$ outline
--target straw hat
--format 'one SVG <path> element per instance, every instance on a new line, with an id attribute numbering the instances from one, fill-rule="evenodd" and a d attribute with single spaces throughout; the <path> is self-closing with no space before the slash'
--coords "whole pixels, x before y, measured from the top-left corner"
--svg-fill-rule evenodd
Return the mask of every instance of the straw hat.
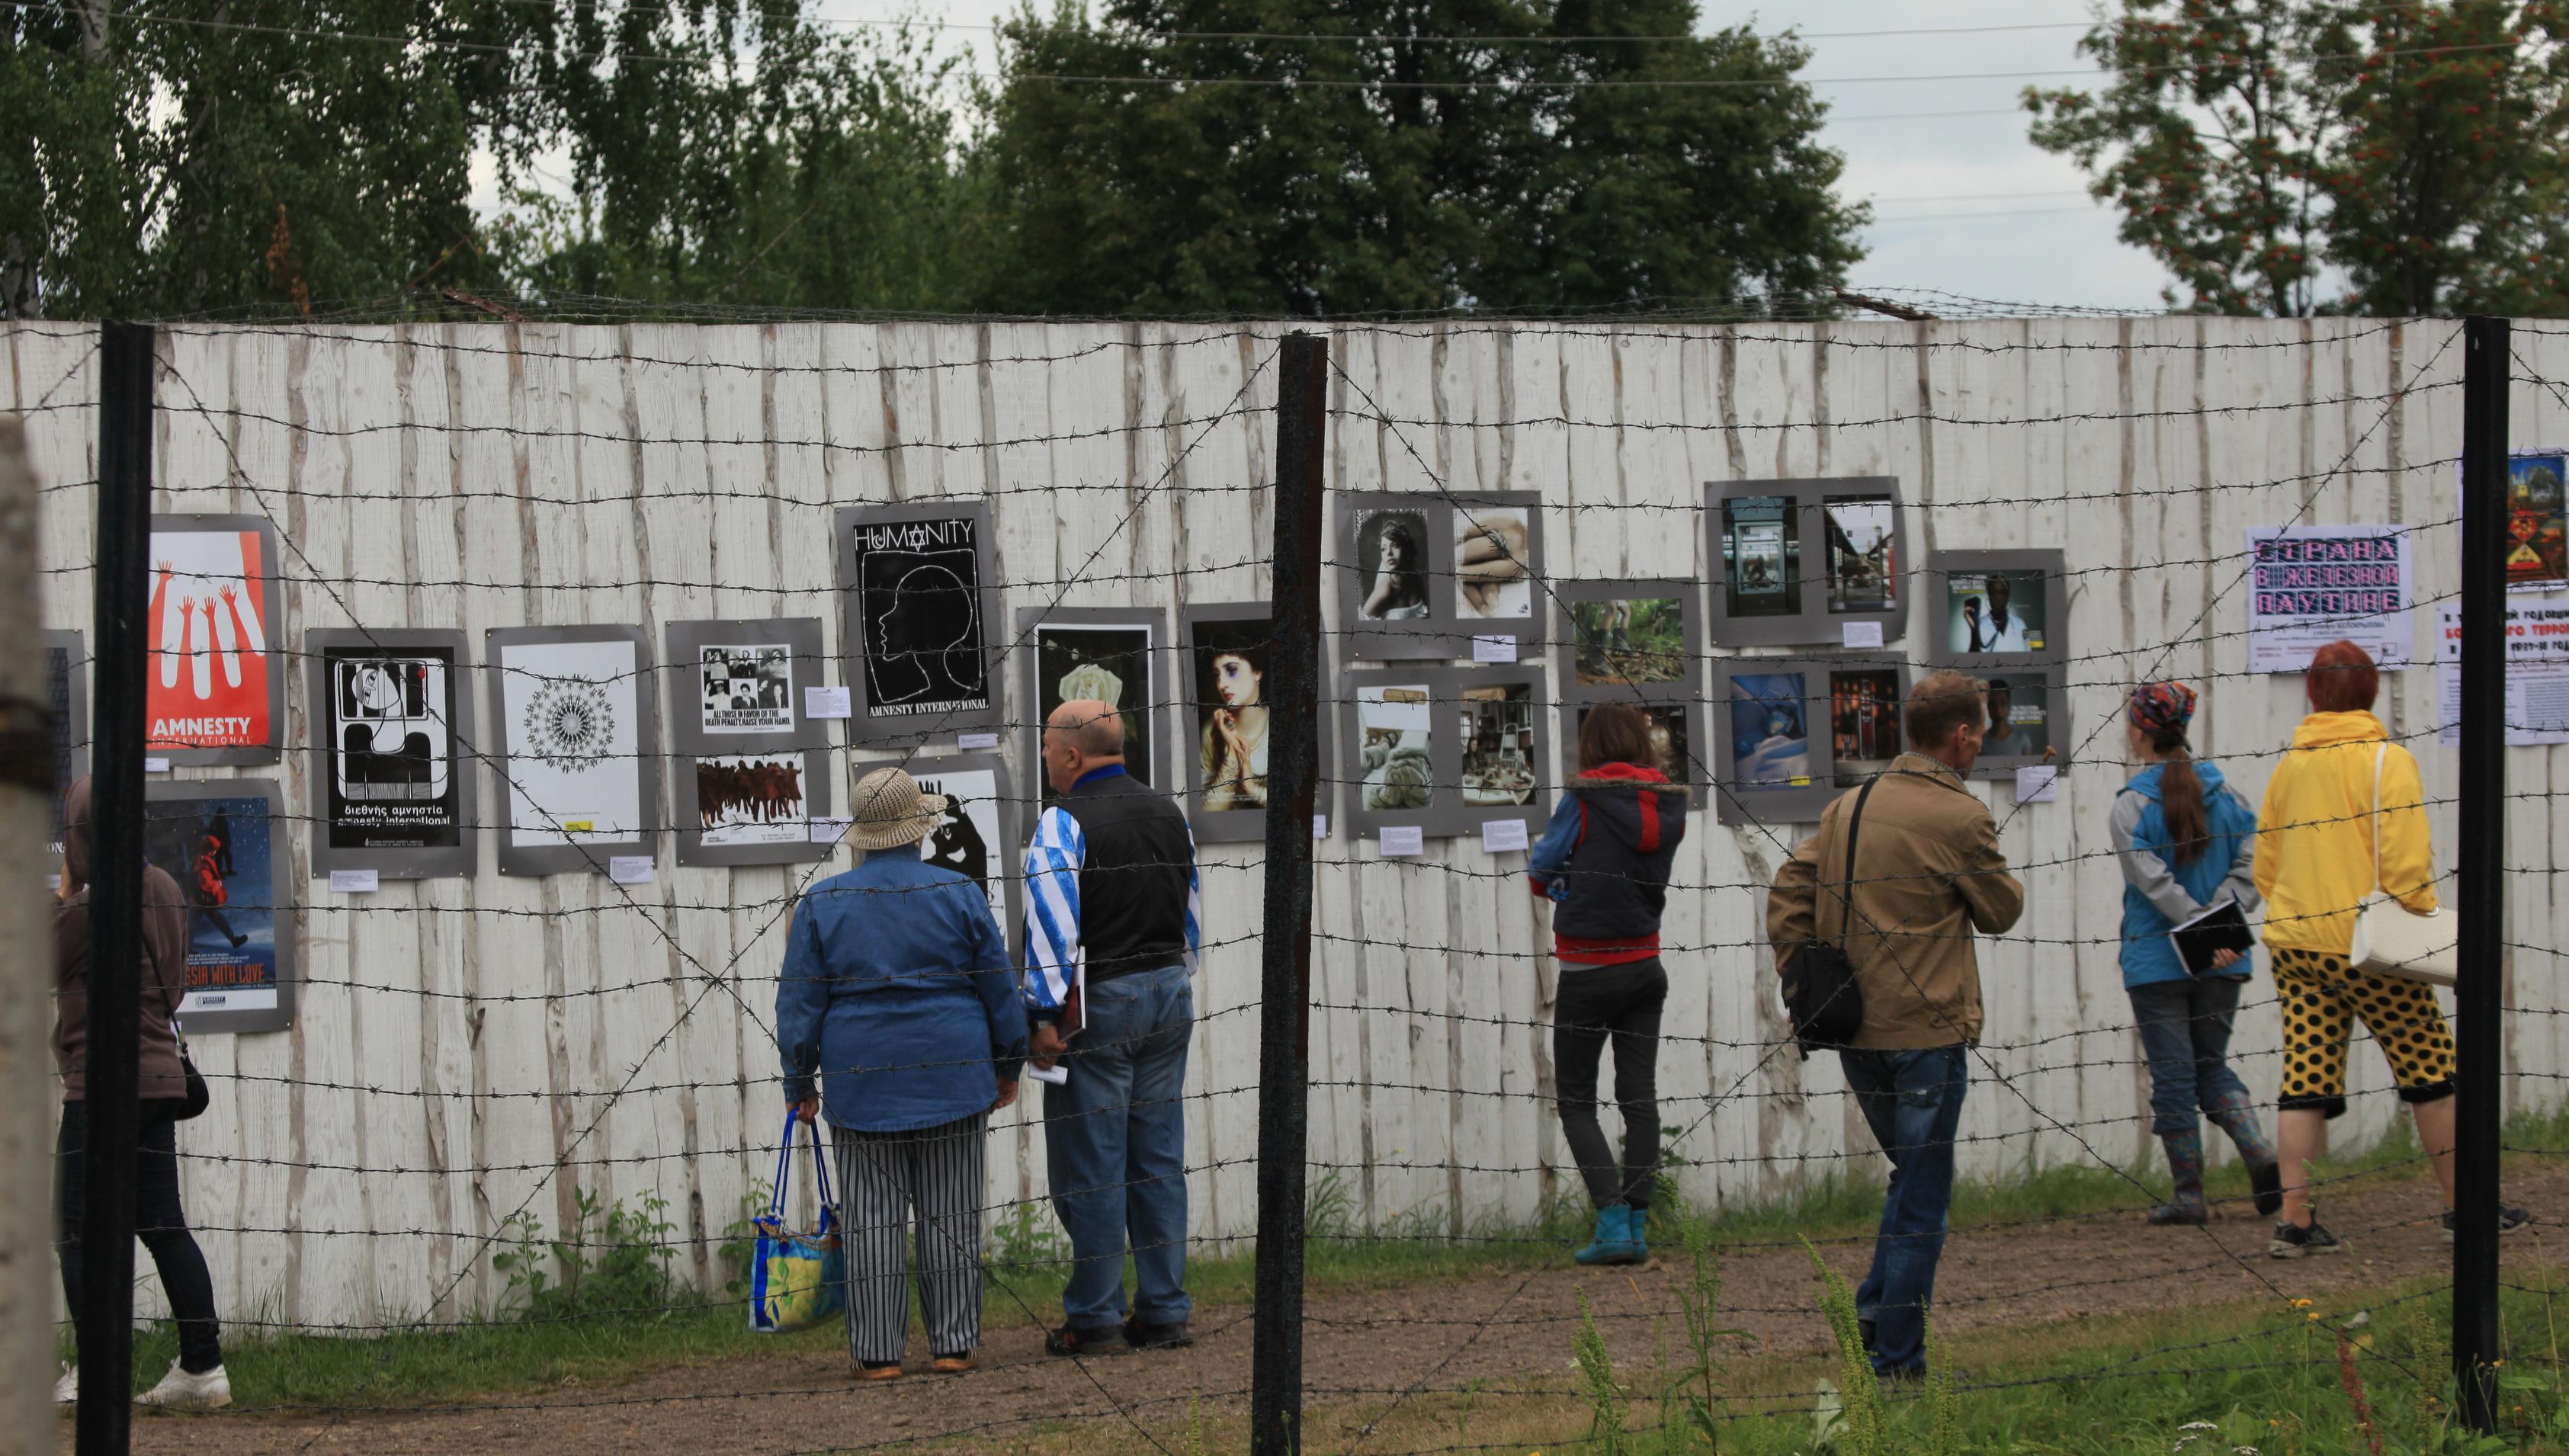
<path id="1" fill-rule="evenodd" d="M 949 806 L 945 796 L 921 793 L 913 777 L 899 767 L 883 767 L 865 775 L 855 785 L 851 803 L 852 825 L 845 838 L 848 844 L 864 850 L 887 850 L 913 845 L 931 833 Z"/>

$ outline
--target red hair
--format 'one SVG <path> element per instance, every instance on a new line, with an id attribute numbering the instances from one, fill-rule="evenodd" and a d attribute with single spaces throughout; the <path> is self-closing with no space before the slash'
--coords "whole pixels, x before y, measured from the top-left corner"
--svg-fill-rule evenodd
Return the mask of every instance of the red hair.
<path id="1" fill-rule="evenodd" d="M 2360 645 L 2342 638 L 2320 648 L 2312 659 L 2307 691 L 2314 708 L 2327 712 L 2370 711 L 2378 698 L 2380 675 L 2374 660 Z"/>

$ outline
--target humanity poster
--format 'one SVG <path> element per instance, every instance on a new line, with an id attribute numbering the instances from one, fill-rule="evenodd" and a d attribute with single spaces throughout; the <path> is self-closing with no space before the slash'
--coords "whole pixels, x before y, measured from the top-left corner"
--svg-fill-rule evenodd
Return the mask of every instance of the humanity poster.
<path id="1" fill-rule="evenodd" d="M 988 622 L 983 617 L 984 517 L 976 511 L 911 520 L 857 520 L 851 524 L 850 579 L 854 593 L 853 655 L 863 676 L 863 711 L 868 723 L 934 731 L 938 716 L 986 712 L 990 707 Z"/>
<path id="2" fill-rule="evenodd" d="M 179 1009 L 194 1030 L 250 1030 L 283 1023 L 285 966 L 278 942 L 278 837 L 267 784 L 205 782 L 154 785 L 146 808 L 145 849 L 147 861 L 174 878 L 186 908 L 185 992 Z"/>
<path id="3" fill-rule="evenodd" d="M 280 741 L 283 664 L 275 656 L 281 591 L 276 574 L 274 534 L 266 522 L 252 517 L 156 517 L 151 540 L 151 593 L 146 624 L 149 659 L 146 677 L 147 751 L 198 763 L 273 763 Z"/>
<path id="4" fill-rule="evenodd" d="M 358 646 L 322 647 L 329 768 L 324 807 L 329 848 L 352 851 L 446 849 L 461 845 L 465 829 L 460 787 L 470 767 L 459 762 L 457 748 L 459 664 L 453 648 L 425 646 L 388 650 Z"/>

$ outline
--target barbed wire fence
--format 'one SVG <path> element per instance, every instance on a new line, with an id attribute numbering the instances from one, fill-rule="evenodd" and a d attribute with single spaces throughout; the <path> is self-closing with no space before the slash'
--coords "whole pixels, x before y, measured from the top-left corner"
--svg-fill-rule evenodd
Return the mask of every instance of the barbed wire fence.
<path id="1" fill-rule="evenodd" d="M 1551 948 L 1495 822 L 1535 831 L 1573 769 L 1579 658 L 1573 587 L 1675 577 L 1700 624 L 1724 482 L 1894 478 L 1903 515 L 1881 582 L 1911 622 L 1885 644 L 1689 645 L 1680 688 L 1632 689 L 1633 702 L 1678 716 L 1668 768 L 1698 791 L 1661 945 L 1672 983 L 1660 1054 L 1669 1187 L 1731 1265 L 1742 1380 L 1704 1377 L 1725 1419 L 1811 1406 L 1826 1335 L 1800 1241 L 1716 1222 L 1880 1167 L 1832 1066 L 1791 1056 L 1762 919 L 1765 890 L 1808 827 L 1762 811 L 1704 667 L 1820 662 L 1795 699 L 1807 737 L 1837 729 L 1829 676 L 1931 664 L 1940 551 L 2058 548 L 2037 579 L 2072 644 L 2043 686 L 2058 799 L 1990 790 L 2028 913 L 1980 951 L 1990 1017 L 1959 1149 L 1975 1176 L 2083 1166 L 2115 1191 L 2086 1208 L 1955 1229 L 1936 1309 L 1964 1332 L 2098 1300 L 2136 1308 L 2213 1286 L 2275 1305 L 2251 1332 L 1962 1392 L 2254 1370 L 2311 1313 L 2258 1248 L 2206 1227 L 2078 1254 L 2156 1199 L 2136 1167 L 2145 1069 L 2114 973 L 2120 880 L 2103 820 L 2124 771 L 2114 730 L 2133 682 L 2177 675 L 2206 691 L 2201 755 L 2262 776 L 2300 708 L 2249 652 L 2242 529 L 2383 522 L 2411 539 L 2410 605 L 2461 610 L 2464 653 L 2501 637 L 2456 481 L 2493 448 L 2504 502 L 2506 379 L 2465 381 L 2511 347 L 2475 323 L 2040 319 L 1975 324 L 1358 321 L 1299 336 L 1284 326 L 982 323 L 397 326 L 186 323 L 151 330 L 16 328 L 12 401 L 39 445 L 48 621 L 85 624 L 111 573 L 148 567 L 149 511 L 272 522 L 281 608 L 256 653 L 281 682 L 267 902 L 234 900 L 293 945 L 290 1027 L 193 1036 L 214 1109 L 179 1137 L 190 1222 L 209 1247 L 234 1340 L 373 1339 L 362 1373 L 318 1400 L 273 1383 L 184 1439 L 221 1442 L 231 1414 L 308 1448 L 345 1423 L 504 1421 L 519 1436 L 602 1421 L 773 1419 L 773 1449 L 861 1450 L 1094 1426 L 1162 1451 L 1244 1404 L 1259 1448 L 1405 1451 L 1578 1447 L 1598 1432 L 1485 1442 L 1453 1411 L 1581 1399 L 1560 1373 L 1586 1320 L 1628 1361 L 1689 1307 L 1680 1257 L 1639 1274 L 1573 1269 L 1558 1212 L 1578 1183 L 1553 1121 Z M 842 626 L 841 511 L 884 504 L 985 509 L 1003 622 L 976 644 L 997 717 L 960 730 L 931 713 L 899 743 L 844 732 L 792 755 L 842 787 L 873 767 L 996 754 L 984 880 L 1013 919 L 1026 892 L 1017 849 L 1046 798 L 1028 746 L 1043 717 L 1046 625 L 1108 623 L 1152 633 L 1122 706 L 1147 725 L 1149 784 L 1195 817 L 1206 913 L 1183 1117 L 1197 1267 L 1257 1257 L 1250 1296 L 1207 1300 L 1193 1348 L 1110 1361 L 1042 1356 L 1070 1250 L 1051 1229 L 1038 1090 L 993 1120 L 982 1218 L 991 1349 L 967 1375 L 854 1388 L 810 1356 L 709 1365 L 687 1382 L 475 1399 L 405 1397 L 416 1340 L 553 1325 L 611 1340 L 652 1319 L 746 1317 L 736 1252 L 783 1114 L 775 1016 L 785 929 L 806 894 L 849 862 L 812 790 L 818 848 L 773 865 L 693 863 L 686 832 L 767 827 L 677 820 L 690 759 L 666 731 L 590 755 L 630 769 L 657 814 L 639 855 L 583 853 L 576 874 L 500 875 L 484 840 L 545 835 L 579 846 L 589 805 L 546 800 L 504 710 L 511 678 L 553 679 L 485 649 L 483 712 L 423 709 L 480 807 L 455 818 L 473 873 L 333 888 L 312 854 L 333 823 L 313 630 L 348 631 L 389 657 L 407 630 L 640 626 L 630 666 L 583 677 L 665 724 L 690 708 L 701 663 L 667 642 L 666 623 L 810 616 Z M 2504 734 L 2557 731 L 2466 656 L 2455 722 L 2425 653 L 2386 683 L 2389 734 L 2423 758 L 2444 894 L 2464 909 L 2462 1237 L 2456 1256 L 2400 1263 L 2426 1285 L 2324 1311 L 2331 1331 L 2421 1300 L 2453 1299 L 2462 1369 L 2496 1359 L 2494 1225 L 2499 1101 L 2538 1111 L 2569 1070 L 2553 979 L 2548 762 L 2510 793 Z M 1325 494 L 1405 496 L 1481 533 L 1524 491 L 1542 544 L 1499 615 L 1441 612 L 1433 656 L 1362 656 L 1343 579 L 1377 570 Z M 1271 723 L 1262 833 L 1213 833 L 1214 714 L 1194 607 L 1268 608 L 1222 642 L 1264 658 Z M 1421 792 L 1480 812 L 1436 821 L 1412 854 L 1367 823 L 1384 783 L 1362 713 L 1410 686 L 1438 749 Z M 1306 1287 L 1312 1249 L 1383 1258 L 1427 1248 L 1489 1262 L 1436 1297 L 1391 1304 Z M 155 651 L 132 588 L 118 656 L 99 618 L 95 743 L 57 738 L 131 784 L 142 859 L 143 699 L 111 693 L 106 665 Z M 2360 1213 L 2343 1234 L 2401 1248 L 2434 1226 L 2386 1158 L 2322 1183 Z M 124 1384 L 133 1282 L 94 1277 L 80 1363 Z M 2544 330 L 2512 345 L 2524 417 L 2569 426 Z M 2247 996 L 2236 1058 L 2261 1094 L 2283 1077 L 2276 1000 Z M 149 369 L 141 463 L 111 441 L 112 386 Z M 2352 1056 L 2351 1124 L 2370 1139 L 2391 1111 L 2380 1067 Z M 2386 1378 L 2441 1391 L 2451 1372 L 2367 1345 Z M 1440 549 L 1421 573 L 1441 603 L 1462 598 L 1464 567 Z M 2015 1262 L 2003 1251 L 2066 1234 L 2070 1264 Z M 843 632 L 819 661 L 861 674 L 874 647 Z M 92 1173 L 92 1269 L 115 1212 Z M 1872 1238 L 1811 1239 L 1834 1264 Z M 172 781 L 239 779 L 183 763 Z"/>

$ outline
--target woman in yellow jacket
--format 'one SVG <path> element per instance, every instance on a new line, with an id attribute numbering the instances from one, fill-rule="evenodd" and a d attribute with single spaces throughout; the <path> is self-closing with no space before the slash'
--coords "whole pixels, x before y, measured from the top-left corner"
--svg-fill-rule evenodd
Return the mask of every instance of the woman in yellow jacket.
<path id="1" fill-rule="evenodd" d="M 2349 955 L 2358 908 L 2375 892 L 2375 824 L 2380 824 L 2380 889 L 2416 913 L 2436 909 L 2429 827 L 2417 763 L 2371 711 L 2379 692 L 2379 669 L 2362 647 L 2341 639 L 2316 653 L 2306 683 L 2311 708 L 2266 787 L 2252 872 L 2265 904 L 2264 931 L 2283 1008 L 2285 1039 L 2279 1139 L 2285 1206 L 2269 1247 L 2275 1258 L 2341 1253 L 2345 1245 L 2318 1222 L 2307 1190 L 2308 1165 L 2321 1149 L 2326 1121 L 2345 1112 L 2346 1055 L 2353 1019 L 2360 1016 L 2387 1059 L 2400 1098 L 2414 1114 L 2419 1140 L 2442 1187 L 2447 1238 L 2451 1237 L 2454 1188 L 2454 1043 L 2439 1004 L 2426 984 L 2357 969 Z M 2529 1222 L 2522 1208 L 2501 1207 L 2502 1233 Z M 2380 813 L 2375 814 L 2376 759 L 2380 761 Z"/>

